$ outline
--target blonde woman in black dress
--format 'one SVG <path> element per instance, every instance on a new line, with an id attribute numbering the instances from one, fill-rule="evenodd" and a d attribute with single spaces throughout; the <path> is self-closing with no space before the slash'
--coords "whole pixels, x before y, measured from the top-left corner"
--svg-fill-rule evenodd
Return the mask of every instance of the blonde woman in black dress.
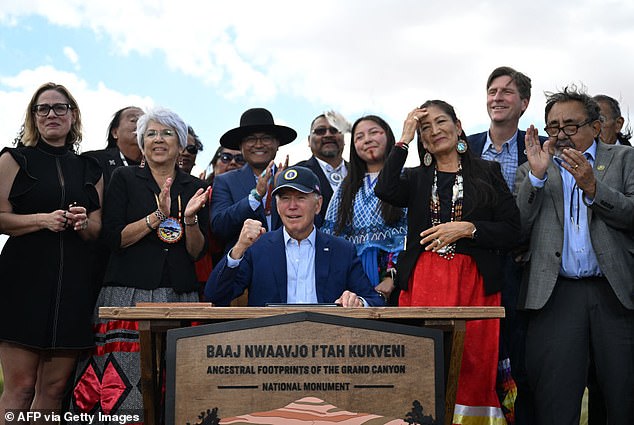
<path id="1" fill-rule="evenodd" d="M 4 376 L 4 391 L 0 399 L 0 412 L 10 409 L 59 410 L 67 381 L 73 369 L 80 350 L 92 347 L 93 337 L 91 329 L 92 289 L 87 283 L 89 277 L 87 240 L 96 239 L 101 227 L 101 213 L 102 181 L 100 167 L 94 159 L 76 155 L 75 148 L 81 140 L 81 115 L 76 101 L 64 86 L 48 83 L 38 88 L 29 103 L 17 148 L 5 148 L 0 156 L 0 233 L 10 235 L 0 255 L 0 271 L 2 278 L 0 297 L 0 360 Z M 0 423 L 4 425 L 5 417 L 2 413 Z"/>

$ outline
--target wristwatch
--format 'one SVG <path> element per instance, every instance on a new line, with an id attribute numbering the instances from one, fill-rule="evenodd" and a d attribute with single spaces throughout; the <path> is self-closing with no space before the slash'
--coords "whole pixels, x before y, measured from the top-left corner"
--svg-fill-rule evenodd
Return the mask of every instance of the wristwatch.
<path id="1" fill-rule="evenodd" d="M 196 215 L 194 215 L 194 219 L 193 222 L 189 223 L 184 219 L 183 222 L 184 225 L 190 227 L 188 226 L 193 226 L 197 224 L 198 222 L 198 216 Z"/>

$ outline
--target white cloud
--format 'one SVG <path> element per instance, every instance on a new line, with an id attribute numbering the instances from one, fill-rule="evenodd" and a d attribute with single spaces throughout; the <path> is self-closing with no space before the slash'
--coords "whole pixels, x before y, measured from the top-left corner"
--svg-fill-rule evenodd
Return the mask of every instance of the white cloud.
<path id="1" fill-rule="evenodd" d="M 79 57 L 75 50 L 71 47 L 67 46 L 63 48 L 64 57 L 65 56 L 74 66 L 75 71 L 79 71 L 80 69 L 79 61 Z"/>
<path id="2" fill-rule="evenodd" d="M 348 113 L 378 112 L 399 120 L 413 106 L 430 97 L 445 98 L 469 114 L 462 119 L 470 126 L 482 127 L 488 121 L 483 107 L 484 79 L 494 67 L 507 63 L 533 77 L 537 104 L 543 89 L 553 89 L 568 82 L 583 79 L 592 91 L 631 93 L 634 85 L 627 73 L 629 57 L 620 54 L 629 49 L 634 38 L 630 23 L 634 18 L 634 4 L 623 0 L 606 3 L 598 0 L 550 2 L 477 2 L 458 0 L 450 4 L 413 1 L 346 1 L 325 0 L 308 9 L 302 2 L 286 0 L 263 2 L 253 0 L 233 2 L 171 1 L 140 0 L 124 2 L 67 0 L 53 3 L 34 2 L 12 7 L 4 14 L 5 19 L 27 13 L 41 14 L 57 25 L 91 27 L 96 33 L 113 39 L 113 52 L 147 54 L 161 52 L 168 66 L 213 85 L 231 99 L 246 97 L 255 101 L 267 101 L 282 93 L 328 104 Z"/>
<path id="3" fill-rule="evenodd" d="M 71 47 L 70 46 L 66 46 L 62 51 L 64 52 L 64 56 L 74 65 L 76 70 L 79 70 L 79 56 L 75 50 Z"/>

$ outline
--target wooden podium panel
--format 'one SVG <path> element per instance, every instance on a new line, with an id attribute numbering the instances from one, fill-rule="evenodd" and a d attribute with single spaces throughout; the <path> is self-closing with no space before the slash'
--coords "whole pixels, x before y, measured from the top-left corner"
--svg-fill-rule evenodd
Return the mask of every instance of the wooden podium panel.
<path id="1" fill-rule="evenodd" d="M 278 409 L 310 397 L 351 412 L 371 414 L 387 420 L 404 419 L 416 408 L 417 412 L 442 423 L 444 414 L 443 342 L 442 331 L 432 329 L 307 312 L 293 314 L 171 330 L 167 331 L 166 425 L 178 425 L 198 422 L 201 412 L 213 411 L 215 418 L 221 419 Z"/>
<path id="2" fill-rule="evenodd" d="M 99 316 L 104 319 L 129 320 L 137 320 L 139 324 L 141 367 L 141 383 L 144 402 L 144 425 L 158 425 L 162 417 L 161 394 L 164 359 L 165 337 L 167 330 L 176 328 L 189 327 L 192 321 L 210 323 L 232 322 L 244 319 L 252 319 L 291 314 L 306 311 L 304 307 L 215 307 L 208 303 L 147 303 L 133 307 L 99 307 Z M 504 307 L 391 307 L 341 308 L 310 308 L 311 312 L 328 314 L 351 318 L 370 319 L 379 322 L 399 323 L 415 326 L 423 326 L 442 330 L 444 334 L 445 358 L 445 425 L 450 425 L 453 414 L 458 377 L 461 363 L 466 320 L 497 319 L 504 317 Z"/>

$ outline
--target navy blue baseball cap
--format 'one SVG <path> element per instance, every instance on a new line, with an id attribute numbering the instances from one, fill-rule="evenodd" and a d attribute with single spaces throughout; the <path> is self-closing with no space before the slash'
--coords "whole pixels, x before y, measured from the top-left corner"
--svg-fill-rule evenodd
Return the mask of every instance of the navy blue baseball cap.
<path id="1" fill-rule="evenodd" d="M 304 193 L 316 193 L 321 195 L 320 183 L 318 178 L 313 171 L 308 168 L 300 166 L 293 166 L 287 168 L 281 172 L 277 179 L 274 190 L 272 192 L 272 196 L 279 190 L 287 187 L 292 188 Z"/>

